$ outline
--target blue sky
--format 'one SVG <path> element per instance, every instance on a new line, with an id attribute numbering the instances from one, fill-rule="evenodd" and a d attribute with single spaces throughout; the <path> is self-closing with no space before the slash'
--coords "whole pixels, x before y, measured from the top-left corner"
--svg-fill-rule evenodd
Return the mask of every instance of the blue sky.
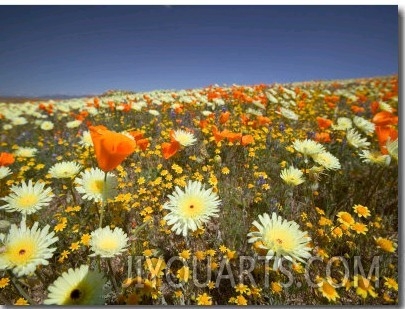
<path id="1" fill-rule="evenodd" d="M 246 6 L 55 6 L 1 6 L 0 13 L 0 95 L 98 94 L 110 89 L 122 89 L 138 91 L 146 91 L 158 89 L 183 89 L 207 86 L 211 84 L 248 84 L 365 77 L 394 74 L 398 74 L 398 6 L 313 6 Z"/>

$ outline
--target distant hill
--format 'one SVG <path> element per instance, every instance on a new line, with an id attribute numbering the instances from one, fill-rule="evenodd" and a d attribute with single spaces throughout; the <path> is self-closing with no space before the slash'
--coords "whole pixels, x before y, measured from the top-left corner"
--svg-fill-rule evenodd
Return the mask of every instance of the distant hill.
<path id="1" fill-rule="evenodd" d="M 0 96 L 0 102 L 21 103 L 29 101 L 33 101 L 35 102 L 39 101 L 60 100 L 66 100 L 76 98 L 91 97 L 98 96 L 96 95 L 45 95 L 43 96 L 31 96 L 33 97 L 27 96 Z"/>

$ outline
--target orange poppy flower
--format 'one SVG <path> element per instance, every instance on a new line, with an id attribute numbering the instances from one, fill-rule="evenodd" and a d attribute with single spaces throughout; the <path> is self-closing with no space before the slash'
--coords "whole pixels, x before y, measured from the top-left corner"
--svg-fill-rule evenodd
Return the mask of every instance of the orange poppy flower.
<path id="1" fill-rule="evenodd" d="M 392 113 L 386 111 L 382 111 L 374 115 L 372 122 L 377 126 L 393 125 L 398 123 L 398 117 L 393 115 Z"/>
<path id="2" fill-rule="evenodd" d="M 124 135 L 119 133 L 108 130 L 105 126 L 100 125 L 98 126 L 93 126 L 89 127 L 90 132 L 91 136 L 94 146 L 96 157 L 98 164 L 99 168 L 105 172 L 110 171 L 114 169 L 125 159 L 136 150 L 136 142 Z"/>
<path id="3" fill-rule="evenodd" d="M 222 112 L 219 119 L 220 123 L 223 124 L 227 122 L 230 116 L 230 112 L 228 111 L 226 112 Z"/>
<path id="4" fill-rule="evenodd" d="M 398 132 L 394 127 L 390 126 L 376 126 L 375 129 L 376 134 L 379 142 L 380 150 L 382 154 L 388 154 L 388 152 L 386 148 L 386 143 L 389 138 L 392 142 L 398 138 Z"/>
<path id="5" fill-rule="evenodd" d="M 168 142 L 162 143 L 161 147 L 163 156 L 166 159 L 168 159 L 177 153 L 177 152 L 180 148 L 180 143 L 176 141 L 171 141 L 171 143 L 166 143 Z"/>
<path id="6" fill-rule="evenodd" d="M 134 137 L 135 141 L 137 141 L 143 138 L 143 132 L 139 131 L 129 131 L 131 132 L 127 132 L 133 137 Z"/>
<path id="7" fill-rule="evenodd" d="M 376 114 L 379 107 L 379 103 L 378 101 L 374 101 L 370 104 L 370 108 L 373 115 Z"/>
<path id="8" fill-rule="evenodd" d="M 229 131 L 230 130 L 224 130 L 220 132 L 216 126 L 212 126 L 212 130 L 215 140 L 217 143 L 221 141 L 225 138 Z"/>
<path id="9" fill-rule="evenodd" d="M 332 125 L 332 121 L 329 119 L 320 117 L 316 117 L 316 118 L 319 128 L 323 129 L 327 129 L 328 128 Z"/>
<path id="10" fill-rule="evenodd" d="M 323 142 L 327 143 L 331 142 L 330 134 L 326 132 L 322 132 L 320 133 L 316 133 L 315 136 L 315 141 L 319 142 Z"/>
<path id="11" fill-rule="evenodd" d="M 240 133 L 236 133 L 227 131 L 224 135 L 228 140 L 228 141 L 233 142 L 235 142 L 241 139 L 242 138 L 242 134 Z"/>
<path id="12" fill-rule="evenodd" d="M 0 166 L 7 166 L 13 163 L 14 163 L 15 159 L 13 155 L 9 153 L 5 152 L 1 152 L 3 153 L 0 153 Z"/>
<path id="13" fill-rule="evenodd" d="M 357 114 L 357 113 L 361 113 L 365 111 L 366 110 L 362 107 L 356 106 L 357 105 L 352 105 L 351 108 L 352 111 Z"/>
<path id="14" fill-rule="evenodd" d="M 240 119 L 241 117 L 241 122 L 243 125 L 247 125 L 250 119 L 249 118 L 246 114 L 241 114 Z"/>
<path id="15" fill-rule="evenodd" d="M 243 137 L 242 135 L 241 144 L 244 146 L 248 145 L 254 142 L 254 139 L 252 135 L 244 135 Z"/>
<path id="16" fill-rule="evenodd" d="M 305 100 L 299 100 L 297 104 L 297 105 L 299 109 L 303 109 L 305 106 L 306 105 Z"/>
<path id="17" fill-rule="evenodd" d="M 138 146 L 144 151 L 145 151 L 149 144 L 149 140 L 145 138 L 141 139 L 136 140 L 136 142 L 137 146 Z"/>
<path id="18" fill-rule="evenodd" d="M 198 125 L 201 129 L 203 129 L 207 126 L 208 122 L 208 120 L 206 119 L 202 119 L 204 120 L 199 120 Z"/>
<path id="19" fill-rule="evenodd" d="M 99 108 L 100 106 L 100 102 L 99 98 L 95 97 L 93 100 L 94 106 L 95 108 Z"/>
<path id="20" fill-rule="evenodd" d="M 261 115 L 257 116 L 257 121 L 259 125 L 262 125 L 271 124 L 271 122 L 270 118 L 263 116 L 259 116 Z"/>

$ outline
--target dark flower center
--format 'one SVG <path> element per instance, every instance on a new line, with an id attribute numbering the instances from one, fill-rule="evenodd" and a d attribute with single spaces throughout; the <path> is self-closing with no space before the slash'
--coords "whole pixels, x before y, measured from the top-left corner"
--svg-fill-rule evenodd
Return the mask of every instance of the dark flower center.
<path id="1" fill-rule="evenodd" d="M 81 294 L 81 293 L 79 289 L 75 289 L 71 292 L 70 297 L 70 298 L 75 300 L 80 298 Z"/>
<path id="2" fill-rule="evenodd" d="M 19 255 L 23 255 L 27 252 L 26 251 L 25 249 L 21 249 L 19 252 Z"/>
<path id="3" fill-rule="evenodd" d="M 188 207 L 192 209 L 193 207 L 194 209 L 194 204 L 193 206 L 192 204 Z"/>

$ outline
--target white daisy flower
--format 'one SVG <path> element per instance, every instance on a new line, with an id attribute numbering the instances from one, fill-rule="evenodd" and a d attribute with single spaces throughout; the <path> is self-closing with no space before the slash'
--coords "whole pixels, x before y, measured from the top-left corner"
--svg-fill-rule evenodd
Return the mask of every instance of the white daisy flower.
<path id="1" fill-rule="evenodd" d="M 78 120 L 74 120 L 67 122 L 66 125 L 67 128 L 75 128 L 81 125 L 82 121 Z"/>
<path id="2" fill-rule="evenodd" d="M 350 118 L 344 117 L 339 117 L 337 120 L 337 125 L 332 124 L 332 129 L 334 130 L 338 130 L 345 131 L 351 128 L 352 128 L 352 121 Z"/>
<path id="3" fill-rule="evenodd" d="M 103 288 L 107 281 L 101 272 L 89 270 L 89 265 L 81 265 L 80 268 L 75 269 L 71 268 L 66 272 L 65 272 L 48 287 L 48 298 L 44 301 L 44 305 L 104 305 Z"/>
<path id="4" fill-rule="evenodd" d="M 304 262 L 312 255 L 308 252 L 312 249 L 308 245 L 311 240 L 312 239 L 299 229 L 299 225 L 293 221 L 287 221 L 273 212 L 271 217 L 266 213 L 259 215 L 259 222 L 254 220 L 253 224 L 257 231 L 255 231 L 248 233 L 248 242 L 251 243 L 260 242 L 259 248 L 268 250 L 266 257 L 270 259 L 274 258 L 273 270 L 277 270 L 281 265 L 283 257 L 288 260 L 293 262 L 297 261 Z"/>
<path id="5" fill-rule="evenodd" d="M 48 248 L 59 239 L 53 236 L 56 234 L 54 232 L 48 233 L 50 226 L 46 225 L 42 230 L 38 228 L 38 222 L 35 222 L 31 229 L 26 227 L 25 221 L 22 221 L 19 228 L 15 224 L 11 225 L 9 232 L 2 241 L 4 246 L 0 255 L 0 269 L 12 269 L 13 273 L 19 277 L 33 273 L 38 265 L 48 265 L 48 261 L 52 256 L 57 247 Z"/>
<path id="6" fill-rule="evenodd" d="M 81 139 L 78 143 L 86 147 L 92 147 L 94 145 L 92 140 L 91 135 L 89 131 L 84 131 L 82 135 Z"/>
<path id="7" fill-rule="evenodd" d="M 79 176 L 75 180 L 76 185 L 77 183 L 76 189 L 82 196 L 83 199 L 88 200 L 92 200 L 97 202 L 106 199 L 115 197 L 116 193 L 117 180 L 115 175 L 111 173 L 107 173 L 106 188 L 104 189 L 105 184 L 104 177 L 105 179 L 105 174 L 101 169 L 97 168 L 92 168 L 92 169 L 81 172 Z"/>
<path id="8" fill-rule="evenodd" d="M 34 157 L 36 154 L 38 150 L 36 148 L 28 147 L 20 147 L 13 153 L 17 156 L 20 157 Z"/>
<path id="9" fill-rule="evenodd" d="M 9 189 L 13 192 L 7 196 L 0 199 L 8 203 L 0 207 L 0 209 L 3 209 L 8 212 L 13 212 L 17 211 L 22 213 L 24 219 L 28 215 L 34 213 L 43 207 L 48 206 L 54 195 L 50 187 L 45 189 L 45 184 L 40 182 L 32 183 L 32 180 L 29 180 L 27 184 L 23 180 L 20 186 L 14 185 Z"/>
<path id="10" fill-rule="evenodd" d="M 40 126 L 41 129 L 47 131 L 52 130 L 54 128 L 54 124 L 50 121 L 43 121 Z"/>
<path id="11" fill-rule="evenodd" d="M 337 170 L 341 168 L 341 166 L 339 160 L 335 156 L 328 152 L 321 152 L 323 153 L 319 153 L 312 156 L 313 160 L 318 164 L 324 167 L 325 169 L 330 170 Z"/>
<path id="12" fill-rule="evenodd" d="M 397 139 L 393 141 L 392 142 L 389 138 L 386 143 L 386 147 L 389 154 L 392 157 L 396 160 L 398 161 L 398 139 Z"/>
<path id="13" fill-rule="evenodd" d="M 112 231 L 109 226 L 103 228 L 99 228 L 91 233 L 90 248 L 94 253 L 89 256 L 94 256 L 98 255 L 104 258 L 110 258 L 120 254 L 125 251 L 128 245 L 128 236 L 121 228 L 117 227 Z"/>
<path id="14" fill-rule="evenodd" d="M 12 174 L 11 170 L 7 167 L 3 166 L 0 166 L 0 179 L 2 179 Z"/>
<path id="15" fill-rule="evenodd" d="M 212 114 L 213 112 L 206 110 L 205 110 L 201 112 L 203 116 L 207 116 L 206 117 Z"/>
<path id="16" fill-rule="evenodd" d="M 313 140 L 306 139 L 304 140 L 295 140 L 293 143 L 293 148 L 297 151 L 301 153 L 306 157 L 308 156 L 312 156 L 319 153 L 325 152 L 325 149 L 323 145 Z"/>
<path id="17" fill-rule="evenodd" d="M 361 161 L 368 164 L 372 164 L 386 166 L 390 165 L 391 159 L 390 155 L 383 155 L 379 152 L 376 151 L 362 150 L 362 153 L 359 154 L 359 157 L 363 160 Z"/>
<path id="18" fill-rule="evenodd" d="M 11 119 L 12 123 L 12 125 L 23 125 L 27 123 L 28 123 L 27 119 L 23 117 L 15 117 Z"/>
<path id="19" fill-rule="evenodd" d="M 354 116 L 353 121 L 353 122 L 359 130 L 360 129 L 363 133 L 368 134 L 373 133 L 375 130 L 375 124 L 363 118 L 358 116 Z"/>
<path id="20" fill-rule="evenodd" d="M 287 184 L 292 186 L 296 186 L 303 183 L 305 180 L 303 177 L 303 172 L 293 166 L 288 167 L 290 168 L 286 168 L 281 171 L 280 176 L 283 181 Z"/>
<path id="21" fill-rule="evenodd" d="M 269 102 L 273 104 L 277 104 L 278 102 L 277 98 L 271 93 L 269 92 L 265 92 L 266 97 L 268 98 Z"/>
<path id="22" fill-rule="evenodd" d="M 160 115 L 160 112 L 156 110 L 151 109 L 151 110 L 148 111 L 151 115 L 158 116 Z"/>
<path id="23" fill-rule="evenodd" d="M 387 103 L 381 101 L 380 100 L 379 105 L 380 110 L 385 111 L 392 113 L 393 112 L 393 108 Z"/>
<path id="24" fill-rule="evenodd" d="M 182 130 L 180 129 L 173 132 L 173 138 L 183 146 L 190 146 L 195 144 L 197 140 L 194 135 L 193 133 Z"/>
<path id="25" fill-rule="evenodd" d="M 357 148 L 367 148 L 369 145 L 370 147 L 370 142 L 368 142 L 366 138 L 362 138 L 362 137 L 359 132 L 352 128 L 353 129 L 349 129 L 346 134 L 346 138 L 349 144 L 354 147 Z"/>
<path id="26" fill-rule="evenodd" d="M 288 119 L 294 120 L 298 120 L 298 115 L 296 113 L 289 109 L 282 107 L 281 106 L 280 111 L 281 115 Z"/>
<path id="27" fill-rule="evenodd" d="M 75 162 L 71 161 L 63 161 L 65 162 L 60 162 L 53 165 L 49 170 L 49 174 L 50 174 L 52 178 L 72 178 L 76 176 L 80 171 L 83 167 L 81 165 Z"/>
<path id="28" fill-rule="evenodd" d="M 189 229 L 194 231 L 201 227 L 205 223 L 209 221 L 210 217 L 218 217 L 219 207 L 221 201 L 215 192 L 212 191 L 212 188 L 205 190 L 201 182 L 195 181 L 189 181 L 183 192 L 180 187 L 176 186 L 174 192 L 168 196 L 169 200 L 162 207 L 170 211 L 164 218 L 167 222 L 168 225 L 172 225 L 172 231 L 179 235 L 181 234 L 186 237 Z"/>

